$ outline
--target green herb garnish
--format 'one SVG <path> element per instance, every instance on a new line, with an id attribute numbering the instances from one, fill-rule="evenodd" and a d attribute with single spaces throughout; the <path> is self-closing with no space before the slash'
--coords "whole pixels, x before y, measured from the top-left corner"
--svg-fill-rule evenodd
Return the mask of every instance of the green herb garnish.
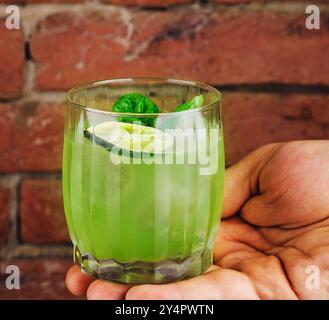
<path id="1" fill-rule="evenodd" d="M 117 99 L 112 108 L 112 111 L 122 113 L 145 113 L 149 114 L 160 113 L 158 106 L 148 97 L 140 93 L 130 93 L 121 96 Z M 202 95 L 197 95 L 190 100 L 182 104 L 176 108 L 173 112 L 177 112 L 200 108 L 203 105 L 204 99 Z M 122 116 L 118 119 L 122 122 L 135 123 L 144 125 L 154 127 L 155 122 L 156 118 L 141 118 L 129 116 L 125 117 Z"/>
<path id="2" fill-rule="evenodd" d="M 203 96 L 201 95 L 197 95 L 190 100 L 182 104 L 175 109 L 174 112 L 178 112 L 193 109 L 200 108 L 202 105 L 204 101 Z"/>
<path id="3" fill-rule="evenodd" d="M 155 103 L 145 95 L 138 93 L 130 93 L 121 96 L 114 104 L 111 110 L 115 112 L 126 113 L 159 113 L 159 109 Z M 133 123 L 139 123 L 148 126 L 154 126 L 154 122 L 155 118 L 149 118 L 127 117 L 120 117 L 120 121 L 124 122 Z"/>

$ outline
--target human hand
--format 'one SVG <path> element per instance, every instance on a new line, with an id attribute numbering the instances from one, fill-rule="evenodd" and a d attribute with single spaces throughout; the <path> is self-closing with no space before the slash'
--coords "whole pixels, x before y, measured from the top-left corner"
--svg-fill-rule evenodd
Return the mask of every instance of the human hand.
<path id="1" fill-rule="evenodd" d="M 253 152 L 237 164 L 226 170 L 223 218 L 214 248 L 214 265 L 204 274 L 194 278 L 174 283 L 158 285 L 128 285 L 97 280 L 81 272 L 76 265 L 68 271 L 66 281 L 68 289 L 74 294 L 80 296 L 87 294 L 87 299 L 275 299 L 329 299 L 329 141 L 299 141 L 293 142 L 267 145 Z M 307 284 L 309 265 L 319 269 L 319 288 L 310 288 Z"/>

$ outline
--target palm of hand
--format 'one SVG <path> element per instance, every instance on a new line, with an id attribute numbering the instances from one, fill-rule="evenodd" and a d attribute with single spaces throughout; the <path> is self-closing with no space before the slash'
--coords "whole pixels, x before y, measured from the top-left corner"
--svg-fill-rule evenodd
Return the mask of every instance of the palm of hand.
<path id="1" fill-rule="evenodd" d="M 257 150 L 235 166 L 227 170 L 225 186 L 224 217 L 214 246 L 214 264 L 206 273 L 195 278 L 171 284 L 130 286 L 94 280 L 74 268 L 69 271 L 67 279 L 68 288 L 74 293 L 79 294 L 87 293 L 88 298 L 105 299 L 276 299 L 292 299 L 329 298 L 329 142 L 325 141 L 295 142 L 284 144 L 269 145 Z M 309 281 L 311 275 L 307 272 L 319 270 L 319 288 L 315 276 L 315 282 Z"/>
<path id="2" fill-rule="evenodd" d="M 323 142 L 314 143 L 304 142 L 291 143 L 273 148 L 266 147 L 262 151 L 271 154 L 265 163 L 261 163 L 258 168 L 253 167 L 254 174 L 248 182 L 250 191 L 258 194 L 250 199 L 242 206 L 239 216 L 230 217 L 222 222 L 221 229 L 215 244 L 214 256 L 216 264 L 222 268 L 235 270 L 244 275 L 236 286 L 240 288 L 242 297 L 249 298 L 258 297 L 262 299 L 297 299 L 324 298 L 329 299 L 329 279 L 328 275 L 329 257 L 329 155 L 328 142 Z M 317 283 L 317 270 L 319 270 L 319 283 Z M 310 279 L 314 271 L 314 279 Z"/>

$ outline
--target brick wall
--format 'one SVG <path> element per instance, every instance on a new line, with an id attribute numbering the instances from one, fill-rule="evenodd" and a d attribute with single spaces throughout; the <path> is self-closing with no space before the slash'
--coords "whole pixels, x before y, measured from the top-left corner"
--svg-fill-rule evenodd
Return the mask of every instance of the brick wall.
<path id="1" fill-rule="evenodd" d="M 321 7 L 321 30 L 305 30 L 305 2 L 294 0 L 281 2 L 237 0 L 214 0 L 204 1 L 182 0 L 116 0 L 85 2 L 81 0 L 15 0 L 21 9 L 21 30 L 7 30 L 4 25 L 5 5 L 14 1 L 0 0 L 0 74 L 0 199 L 0 298 L 69 298 L 63 282 L 65 271 L 70 264 L 71 251 L 63 213 L 60 180 L 65 91 L 76 84 L 103 78 L 131 76 L 166 76 L 204 81 L 216 86 L 223 91 L 223 114 L 225 125 L 226 159 L 228 164 L 232 164 L 252 150 L 269 142 L 299 139 L 326 139 L 329 135 L 329 0 L 315 1 Z M 20 266 L 22 275 L 22 289 L 17 292 L 4 289 L 3 273 L 6 265 L 15 263 Z"/>

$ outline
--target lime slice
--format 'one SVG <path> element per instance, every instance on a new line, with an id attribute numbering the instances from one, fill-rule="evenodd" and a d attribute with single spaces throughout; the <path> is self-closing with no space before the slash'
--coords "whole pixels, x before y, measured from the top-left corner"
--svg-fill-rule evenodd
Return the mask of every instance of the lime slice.
<path id="1" fill-rule="evenodd" d="M 115 147 L 119 155 L 129 153 L 131 156 L 135 154 L 139 155 L 143 153 L 150 155 L 161 154 L 168 150 L 172 150 L 174 142 L 174 138 L 172 135 L 168 134 L 161 130 L 151 127 L 129 123 L 121 122 L 108 121 L 85 129 L 85 136 L 94 142 L 102 146 L 110 151 Z"/>

